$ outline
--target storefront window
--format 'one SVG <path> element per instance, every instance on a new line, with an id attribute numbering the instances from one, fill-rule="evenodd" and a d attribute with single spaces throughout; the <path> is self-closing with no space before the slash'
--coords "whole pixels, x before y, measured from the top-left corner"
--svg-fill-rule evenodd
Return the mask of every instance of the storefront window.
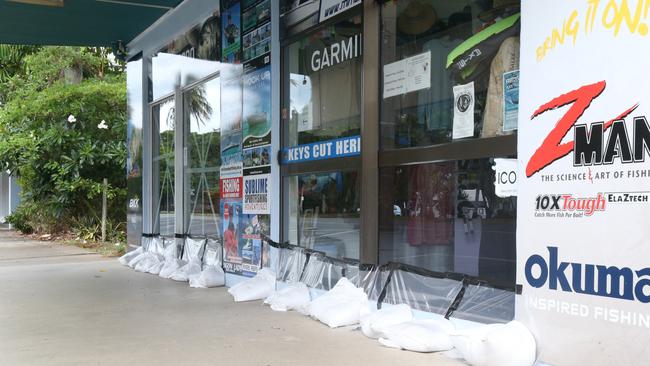
<path id="1" fill-rule="evenodd" d="M 158 135 L 154 140 L 153 155 L 153 166 L 154 186 L 152 191 L 154 200 L 154 230 L 162 235 L 171 236 L 175 234 L 175 206 L 174 202 L 175 180 L 175 172 L 174 168 L 175 156 L 175 151 L 174 134 L 176 122 L 174 102 L 174 98 L 164 100 L 156 104 L 152 108 L 152 126 L 155 134 Z"/>
<path id="2" fill-rule="evenodd" d="M 184 153 L 187 159 L 184 163 L 185 173 L 185 213 L 187 233 L 193 235 L 219 235 L 220 229 L 220 206 L 219 173 L 221 155 L 220 142 L 220 87 L 219 78 L 215 78 L 191 88 L 183 94 L 185 119 L 185 142 Z"/>
<path id="3" fill-rule="evenodd" d="M 494 159 L 487 158 L 385 168 L 380 169 L 380 242 L 379 263 L 394 261 L 440 272 L 454 272 L 474 276 L 504 284 L 514 285 L 515 277 L 516 209 L 516 198 L 495 190 L 495 180 Z"/>
<path id="4" fill-rule="evenodd" d="M 387 2 L 382 8 L 382 40 L 381 59 L 383 67 L 382 79 L 383 83 L 381 110 L 381 148 L 386 149 L 426 146 L 470 138 L 484 138 L 515 133 L 517 128 L 520 9 L 520 0 L 405 0 Z"/>
<path id="5" fill-rule="evenodd" d="M 142 60 L 128 62 L 127 67 L 127 100 L 128 104 L 127 113 L 127 159 L 126 166 L 128 195 L 127 218 L 127 242 L 131 245 L 139 245 L 143 228 L 142 215 L 142 192 L 143 144 L 142 101 Z"/>
<path id="6" fill-rule="evenodd" d="M 359 187 L 359 178 L 357 172 L 327 172 L 285 177 L 285 182 L 288 186 L 288 194 L 289 204 L 288 208 L 289 226 L 288 238 L 291 243 L 304 247 L 324 252 L 330 257 L 359 259 L 360 218 Z"/>
<path id="7" fill-rule="evenodd" d="M 285 54 L 288 71 L 285 76 L 288 94 L 283 112 L 283 120 L 288 122 L 288 145 L 292 146 L 358 135 L 360 130 L 361 102 L 362 39 L 361 35 L 362 27 L 361 17 L 357 16 L 332 26 L 326 27 L 296 42 L 289 45 Z"/>

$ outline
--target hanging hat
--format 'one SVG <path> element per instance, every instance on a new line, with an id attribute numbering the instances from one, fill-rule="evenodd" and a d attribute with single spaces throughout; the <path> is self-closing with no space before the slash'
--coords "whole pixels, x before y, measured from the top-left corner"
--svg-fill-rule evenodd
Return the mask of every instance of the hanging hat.
<path id="1" fill-rule="evenodd" d="M 425 32 L 431 28 L 438 19 L 437 15 L 434 8 L 430 4 L 424 3 L 418 0 L 413 0 L 408 5 L 401 13 L 398 17 L 397 22 L 398 29 L 403 33 L 411 35 L 417 35 Z"/>

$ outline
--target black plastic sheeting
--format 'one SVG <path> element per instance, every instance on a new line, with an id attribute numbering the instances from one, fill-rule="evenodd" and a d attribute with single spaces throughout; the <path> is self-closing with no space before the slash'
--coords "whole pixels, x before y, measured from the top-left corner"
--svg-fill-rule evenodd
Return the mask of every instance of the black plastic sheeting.
<path id="1" fill-rule="evenodd" d="M 413 309 L 442 315 L 447 318 L 455 318 L 485 323 L 508 322 L 514 318 L 514 297 L 517 290 L 515 286 L 492 283 L 462 274 L 435 272 L 402 263 L 392 262 L 379 266 L 361 263 L 351 259 L 336 259 L 328 257 L 324 253 L 284 243 L 278 243 L 266 238 L 269 245 L 277 249 L 279 253 L 277 280 L 287 282 L 304 282 L 308 287 L 326 291 L 332 288 L 340 278 L 345 277 L 357 286 L 363 288 L 370 300 L 377 302 L 377 308 L 381 308 L 383 304 L 407 304 Z"/>

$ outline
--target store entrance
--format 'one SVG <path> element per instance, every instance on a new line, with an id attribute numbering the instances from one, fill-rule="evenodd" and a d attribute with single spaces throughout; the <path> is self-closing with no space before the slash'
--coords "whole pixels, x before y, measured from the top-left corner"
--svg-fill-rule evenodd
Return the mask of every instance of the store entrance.
<path id="1" fill-rule="evenodd" d="M 219 173 L 221 162 L 220 135 L 220 77 L 215 77 L 190 87 L 183 92 L 183 172 L 183 213 L 184 233 L 189 235 L 202 236 L 218 236 L 221 225 L 220 204 Z"/>
<path id="2" fill-rule="evenodd" d="M 152 104 L 151 110 L 154 144 L 152 160 L 153 170 L 153 226 L 154 232 L 166 237 L 183 236 L 219 237 L 221 228 L 219 174 L 221 163 L 220 132 L 220 78 L 217 74 L 195 82 L 167 97 Z"/>

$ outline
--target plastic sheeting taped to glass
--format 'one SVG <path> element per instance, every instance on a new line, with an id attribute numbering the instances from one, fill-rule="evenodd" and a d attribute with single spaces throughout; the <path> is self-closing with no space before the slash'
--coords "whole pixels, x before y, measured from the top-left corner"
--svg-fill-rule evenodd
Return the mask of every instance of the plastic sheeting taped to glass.
<path id="1" fill-rule="evenodd" d="M 363 288 L 365 293 L 368 295 L 369 300 L 374 301 L 378 300 L 383 289 L 389 272 L 388 268 L 365 264 L 359 265 L 359 283 L 356 285 Z"/>
<path id="2" fill-rule="evenodd" d="M 203 263 L 204 267 L 211 266 L 221 268 L 223 263 L 223 249 L 222 244 L 220 240 L 215 238 L 208 238 L 205 247 L 203 258 Z"/>
<path id="3" fill-rule="evenodd" d="M 287 282 L 299 282 L 307 259 L 307 255 L 304 249 L 299 247 L 283 247 L 279 249 L 279 259 L 277 275 L 277 280 Z"/>
<path id="4" fill-rule="evenodd" d="M 153 237 L 147 237 L 143 236 L 141 239 L 141 246 L 145 252 L 150 250 L 151 245 Z"/>
<path id="5" fill-rule="evenodd" d="M 426 271 L 418 268 L 396 263 L 392 263 L 388 265 L 391 270 L 390 277 L 384 289 L 384 296 L 382 303 L 395 304 L 406 304 L 414 309 L 444 315 L 452 304 L 463 287 L 463 283 L 461 279 L 456 279 L 448 278 L 445 274 Z"/>
<path id="6" fill-rule="evenodd" d="M 164 238 L 160 236 L 156 236 L 152 238 L 149 246 L 150 247 L 146 250 L 155 254 L 164 255 L 164 250 L 167 244 Z"/>
<path id="7" fill-rule="evenodd" d="M 510 321 L 514 318 L 515 291 L 496 288 L 482 284 L 469 284 L 466 288 L 461 301 L 451 317 L 461 319 L 474 321 L 484 323 L 504 323 Z"/>
<path id="8" fill-rule="evenodd" d="M 182 259 L 188 261 L 191 259 L 196 259 L 201 260 L 204 250 L 206 242 L 206 238 L 200 238 L 186 237 L 184 245 L 182 255 Z"/>
<path id="9" fill-rule="evenodd" d="M 344 269 L 344 277 L 345 277 L 358 287 L 362 287 L 361 284 L 361 274 L 360 267 L 359 263 L 345 263 L 343 267 Z"/>
<path id="10" fill-rule="evenodd" d="M 334 287 L 338 281 L 342 278 L 344 273 L 346 264 L 343 262 L 326 257 L 323 253 L 310 253 L 310 257 L 304 270 L 300 281 L 304 283 L 309 287 L 327 291 Z"/>

